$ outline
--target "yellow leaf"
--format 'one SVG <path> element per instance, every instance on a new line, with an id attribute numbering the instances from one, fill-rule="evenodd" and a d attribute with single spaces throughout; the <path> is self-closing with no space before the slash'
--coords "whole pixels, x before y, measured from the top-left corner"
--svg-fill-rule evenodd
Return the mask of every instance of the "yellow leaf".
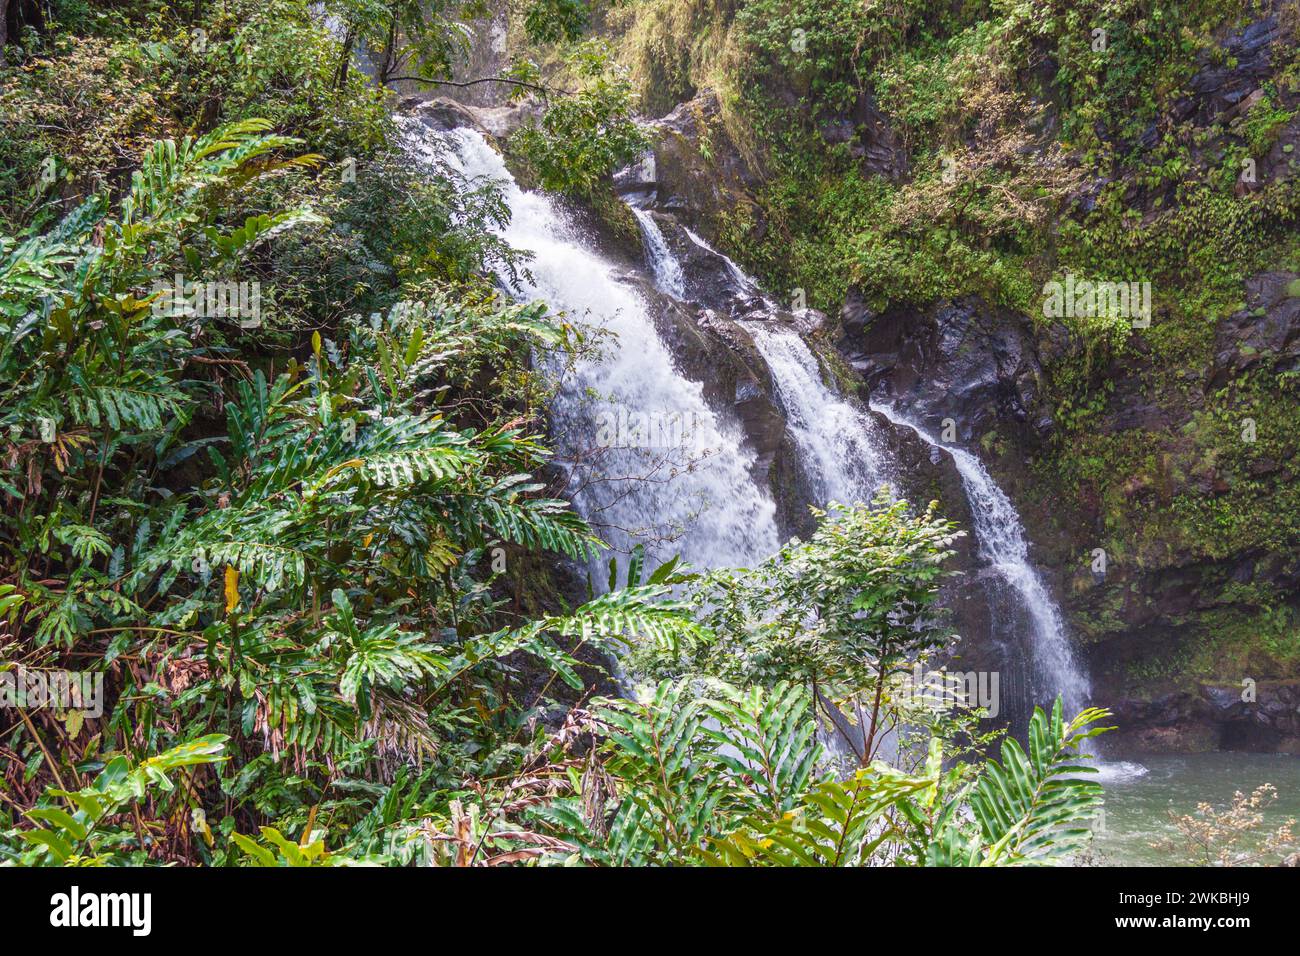
<path id="1" fill-rule="evenodd" d="M 209 846 L 214 846 L 214 840 L 212 832 L 207 822 L 205 812 L 200 808 L 194 808 L 191 812 L 191 819 L 192 829 L 198 832 Z"/>
<path id="2" fill-rule="evenodd" d="M 239 571 L 232 566 L 227 565 L 225 570 L 224 587 L 226 606 L 226 613 L 230 614 L 237 606 L 239 602 L 238 584 L 239 580 Z"/>
<path id="3" fill-rule="evenodd" d="M 322 478 L 318 484 L 323 485 L 336 475 L 349 468 L 359 468 L 363 467 L 365 463 L 363 459 L 359 458 L 354 458 L 340 463 L 330 468 Z"/>

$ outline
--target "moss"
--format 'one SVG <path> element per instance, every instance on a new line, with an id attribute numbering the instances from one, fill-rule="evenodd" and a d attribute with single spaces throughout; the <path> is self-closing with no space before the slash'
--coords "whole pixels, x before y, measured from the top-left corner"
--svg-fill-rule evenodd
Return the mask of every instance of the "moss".
<path id="1" fill-rule="evenodd" d="M 1123 675 L 1128 690 L 1138 696 L 1154 697 L 1161 690 L 1205 684 L 1227 684 L 1239 687 L 1243 677 L 1261 681 L 1289 677 L 1300 664 L 1300 616 L 1291 608 L 1232 608 L 1210 610 L 1199 615 L 1196 628 L 1184 634 L 1177 644 L 1166 646 L 1128 662 Z"/>

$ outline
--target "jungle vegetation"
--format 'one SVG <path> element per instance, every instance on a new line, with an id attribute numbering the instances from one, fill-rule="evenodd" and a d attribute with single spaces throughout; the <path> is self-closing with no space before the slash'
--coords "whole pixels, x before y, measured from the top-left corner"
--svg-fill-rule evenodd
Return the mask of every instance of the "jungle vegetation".
<path id="1" fill-rule="evenodd" d="M 952 641 L 934 604 L 957 529 L 929 508 L 883 499 L 828 508 L 809 540 L 791 542 L 759 568 L 700 572 L 673 562 L 651 568 L 639 552 L 613 559 L 599 587 L 585 573 L 601 542 L 556 493 L 545 433 L 549 383 L 533 369 L 532 354 L 579 355 L 590 343 L 567 317 L 500 295 L 490 277 L 493 267 L 527 269 L 527 256 L 495 236 L 507 211 L 493 188 L 406 161 L 388 90 L 351 63 L 357 48 L 378 52 L 380 80 L 415 72 L 432 82 L 449 77 L 475 5 L 330 0 L 336 30 L 301 0 L 61 2 L 8 37 L 0 83 L 0 667 L 3 674 L 87 672 L 103 678 L 103 711 L 0 708 L 0 863 L 24 865 L 996 865 L 1061 861 L 1085 845 L 1101 789 L 1078 772 L 1081 747 L 1107 715 L 1043 704 L 1022 741 L 980 733 L 975 715 L 913 711 L 891 691 L 898 673 Z M 549 110 L 517 143 L 545 185 L 583 193 L 639 148 L 631 86 L 587 55 L 584 87 L 548 92 Z M 258 286 L 256 322 L 171 293 L 180 277 Z M 542 0 L 518 13 L 540 41 L 579 40 L 590 12 L 574 0 Z M 826 722 L 828 707 L 863 716 L 857 738 Z M 641 677 L 620 694 L 612 660 Z M 908 727 L 889 754 L 879 744 L 896 727 Z M 510 76 L 538 86 L 524 65 Z"/>

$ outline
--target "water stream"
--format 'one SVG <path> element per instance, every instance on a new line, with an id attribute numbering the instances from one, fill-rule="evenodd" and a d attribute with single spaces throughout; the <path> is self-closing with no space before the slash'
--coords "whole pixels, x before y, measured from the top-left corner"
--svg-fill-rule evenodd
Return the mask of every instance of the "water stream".
<path id="1" fill-rule="evenodd" d="M 801 463 L 810 480 L 814 497 L 822 506 L 831 501 L 846 503 L 869 499 L 890 479 L 882 444 L 867 413 L 825 385 L 817 359 L 799 335 L 790 329 L 754 323 L 749 326 L 755 344 L 772 374 L 778 397 L 787 417 L 787 424 L 801 453 Z"/>
<path id="2" fill-rule="evenodd" d="M 452 147 L 444 159 L 470 180 L 488 179 L 500 182 L 511 219 L 500 234 L 512 247 L 532 254 L 527 277 L 499 276 L 502 284 L 521 300 L 541 299 L 574 322 L 585 323 L 609 334 L 600 357 L 580 360 L 567 376 L 551 407 L 554 446 L 568 478 L 567 496 L 615 550 L 625 552 L 640 542 L 659 559 L 678 553 L 693 567 L 750 566 L 779 548 L 773 499 L 749 475 L 754 455 L 746 445 L 738 423 L 721 419 L 706 403 L 701 386 L 682 375 L 656 329 L 648 295 L 622 278 L 615 265 L 594 251 L 552 197 L 519 188 L 500 155 L 478 132 L 464 128 L 442 133 L 414 123 L 408 129 L 418 148 L 433 160 L 445 144 Z M 660 279 L 671 285 L 674 277 L 665 272 Z"/>
<path id="3" fill-rule="evenodd" d="M 1088 705 L 1092 688 L 1072 652 L 1059 609 L 1030 559 L 1020 515 L 977 457 L 965 449 L 944 445 L 892 407 L 872 406 L 897 426 L 907 428 L 936 450 L 950 456 L 957 471 L 971 511 L 980 552 L 1005 594 L 989 597 L 999 605 L 990 609 L 998 639 L 1006 643 L 1008 660 L 1027 655 L 1030 673 L 1029 687 L 1020 693 L 1021 722 L 1027 718 L 1026 703 L 1048 703 L 1060 694 L 1066 711 L 1073 715 Z M 775 390 L 800 453 L 800 463 L 818 503 L 863 501 L 889 480 L 890 468 L 873 420 L 866 412 L 835 392 L 825 383 L 817 358 L 796 331 L 783 321 L 743 321 L 772 376 Z M 646 257 L 663 291 L 681 297 L 683 270 L 651 215 L 636 208 L 646 239 Z M 762 293 L 757 281 L 687 228 L 686 235 L 697 247 L 721 260 L 741 294 L 762 300 L 773 313 L 777 307 Z M 1017 636 L 1028 630 L 1028 654 L 1016 654 Z M 1022 681 L 1010 680 L 1003 686 L 1016 688 Z"/>
<path id="4" fill-rule="evenodd" d="M 1076 713 L 1088 704 L 1091 692 L 1090 683 L 1075 659 L 1068 640 L 1060 611 L 1031 561 L 1020 517 L 1006 494 L 999 488 L 977 457 L 964 449 L 943 444 L 891 406 L 873 405 L 873 409 L 899 425 L 908 428 L 929 445 L 949 455 L 958 473 L 970 507 L 980 553 L 995 574 L 1015 595 L 1028 617 L 1032 650 L 1031 660 L 1034 679 L 1030 689 L 1035 700 L 1046 703 L 1059 694 L 1069 715 Z"/>
<path id="5" fill-rule="evenodd" d="M 660 229 L 649 212 L 633 204 L 628 205 L 638 222 L 643 236 L 647 258 L 653 271 L 656 284 L 664 293 L 680 300 L 685 297 L 685 283 L 684 272 L 677 258 L 672 254 Z"/>

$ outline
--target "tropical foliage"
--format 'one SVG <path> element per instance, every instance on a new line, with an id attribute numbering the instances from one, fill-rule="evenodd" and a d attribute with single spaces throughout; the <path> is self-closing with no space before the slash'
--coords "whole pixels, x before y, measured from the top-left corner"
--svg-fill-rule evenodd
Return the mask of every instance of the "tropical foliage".
<path id="1" fill-rule="evenodd" d="M 334 37 L 306 3 L 278 0 L 175 11 L 122 2 L 98 14 L 69 2 L 0 77 L 6 112 L 0 138 L 17 158 L 0 191 L 0 693 L 12 693 L 32 676 L 87 672 L 102 682 L 104 707 L 0 708 L 0 862 L 27 865 L 213 864 L 978 865 L 1056 861 L 1080 846 L 1100 798 L 1074 763 L 1102 712 L 1035 714 L 1024 747 L 1008 738 L 992 760 L 972 722 L 921 719 L 894 697 L 891 680 L 950 640 L 933 606 L 956 529 L 934 513 L 883 499 L 818 513 L 819 529 L 755 568 L 696 574 L 676 561 L 648 569 L 641 551 L 612 562 L 606 588 L 587 580 L 602 544 L 560 496 L 544 435 L 549 382 L 533 370 L 536 354 L 564 362 L 586 343 L 569 319 L 498 294 L 491 273 L 527 269 L 527 256 L 498 238 L 509 215 L 495 186 L 464 181 L 445 161 L 409 162 L 383 92 L 351 69 L 351 43 L 380 50 L 393 71 L 418 60 L 426 78 L 446 77 L 459 47 L 459 5 L 327 3 L 344 28 Z M 643 147 L 628 86 L 591 47 L 573 51 L 585 80 L 511 144 L 546 185 L 588 194 Z M 582 4 L 545 4 L 533 19 L 572 39 L 588 16 Z M 923 736 L 882 763 L 880 741 L 905 722 Z M 619 696 L 614 661 L 657 685 Z"/>

